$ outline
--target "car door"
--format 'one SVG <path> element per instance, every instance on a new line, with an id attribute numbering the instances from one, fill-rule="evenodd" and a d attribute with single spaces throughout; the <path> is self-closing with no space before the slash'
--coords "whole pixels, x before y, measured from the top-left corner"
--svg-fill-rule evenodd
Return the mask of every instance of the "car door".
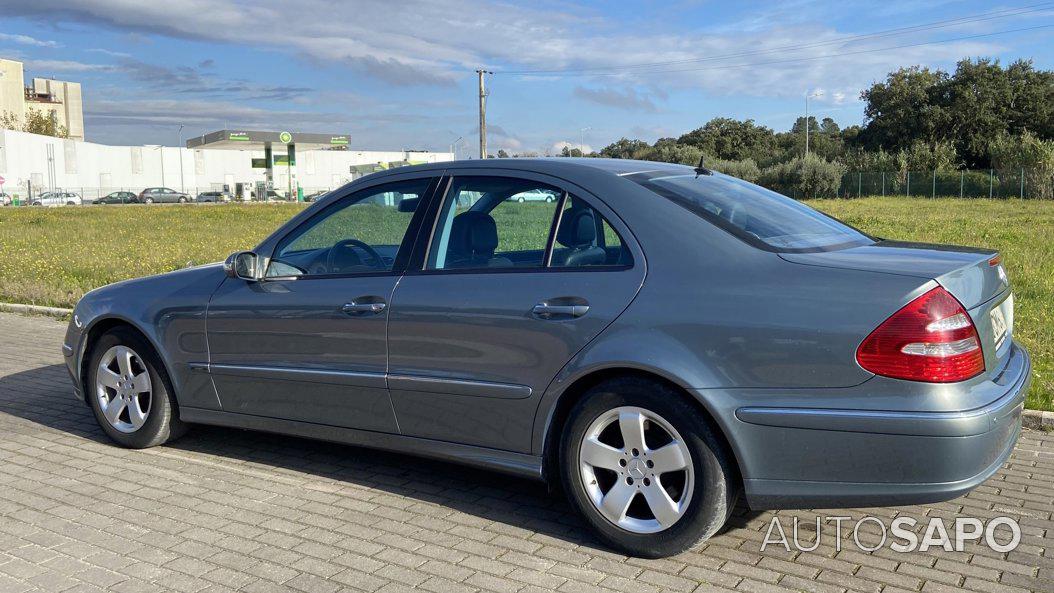
<path id="1" fill-rule="evenodd" d="M 403 434 L 522 452 L 530 451 L 533 422 L 539 398 L 560 369 L 628 306 L 644 280 L 643 257 L 627 229 L 603 203 L 583 189 L 549 177 L 522 172 L 496 172 L 491 169 L 465 172 L 448 180 L 443 200 L 433 200 L 432 233 L 423 235 L 411 266 L 396 288 L 389 317 L 389 388 Z M 509 199 L 531 190 L 551 192 L 560 198 L 552 202 Z"/>
<path id="2" fill-rule="evenodd" d="M 399 432 L 385 381 L 387 363 L 386 330 L 391 294 L 409 257 L 421 219 L 416 207 L 436 184 L 430 175 L 418 175 L 361 189 L 333 201 L 273 243 L 273 249 L 266 256 L 266 272 L 262 281 L 225 280 L 209 303 L 207 327 L 211 372 L 223 411 L 376 431 Z"/>

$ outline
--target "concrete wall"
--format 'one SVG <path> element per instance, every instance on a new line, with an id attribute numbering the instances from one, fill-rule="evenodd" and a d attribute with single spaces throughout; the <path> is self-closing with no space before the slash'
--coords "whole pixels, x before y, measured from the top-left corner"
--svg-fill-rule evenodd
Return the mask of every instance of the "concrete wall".
<path id="1" fill-rule="evenodd" d="M 5 177 L 4 191 L 25 195 L 27 182 L 31 182 L 35 192 L 50 189 L 64 189 L 78 192 L 87 200 L 120 189 L 138 192 L 146 187 L 163 186 L 192 193 L 239 183 L 253 183 L 264 180 L 264 170 L 251 168 L 251 158 L 263 158 L 263 151 L 198 150 L 153 146 L 110 146 L 0 129 L 0 176 Z M 454 159 L 451 153 L 417 153 L 349 150 L 345 151 L 298 151 L 295 173 L 301 187 L 308 191 L 334 188 L 352 180 L 351 166 L 409 160 L 415 162 L 440 162 Z M 284 193 L 288 183 L 287 167 L 279 165 L 274 168 L 274 188 Z"/>

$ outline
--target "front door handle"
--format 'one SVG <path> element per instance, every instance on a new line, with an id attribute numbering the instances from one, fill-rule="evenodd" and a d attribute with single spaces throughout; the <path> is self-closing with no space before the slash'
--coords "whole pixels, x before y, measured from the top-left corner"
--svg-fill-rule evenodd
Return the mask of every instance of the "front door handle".
<path id="1" fill-rule="evenodd" d="M 341 311 L 347 315 L 360 316 L 378 314 L 385 310 L 386 306 L 386 302 L 378 297 L 365 297 L 346 303 L 341 307 Z"/>
<path id="2" fill-rule="evenodd" d="M 567 318 L 576 318 L 581 317 L 588 313 L 589 309 L 589 305 L 581 304 L 567 305 L 551 304 L 543 302 L 535 305 L 532 309 L 533 315 L 542 319 Z"/>

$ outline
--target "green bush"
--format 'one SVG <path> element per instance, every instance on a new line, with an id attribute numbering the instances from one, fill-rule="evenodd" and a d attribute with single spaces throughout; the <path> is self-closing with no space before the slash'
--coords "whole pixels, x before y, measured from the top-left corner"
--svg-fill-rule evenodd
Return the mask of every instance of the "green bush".
<path id="1" fill-rule="evenodd" d="M 757 182 L 765 187 L 797 199 L 824 198 L 837 197 L 845 166 L 837 162 L 830 162 L 812 153 L 803 158 L 799 157 L 787 162 L 771 166 L 761 171 Z"/>
<path id="2" fill-rule="evenodd" d="M 737 161 L 729 160 L 722 160 L 706 161 L 706 167 L 720 172 L 755 184 L 761 176 L 761 171 L 757 164 L 753 159 L 749 158 Z"/>

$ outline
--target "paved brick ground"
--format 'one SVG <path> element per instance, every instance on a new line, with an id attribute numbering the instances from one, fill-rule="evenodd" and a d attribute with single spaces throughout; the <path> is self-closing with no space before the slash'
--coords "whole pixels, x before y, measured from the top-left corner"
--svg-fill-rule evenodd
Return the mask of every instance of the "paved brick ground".
<path id="1" fill-rule="evenodd" d="M 629 558 L 599 548 L 564 502 L 540 485 L 452 466 L 354 448 L 262 434 L 199 427 L 175 444 L 146 451 L 129 451 L 110 445 L 85 407 L 71 398 L 59 351 L 63 325 L 48 319 L 0 315 L 0 592 L 49 591 L 313 592 L 402 590 L 523 592 L 612 590 L 630 592 L 680 591 L 942 593 L 963 589 L 984 593 L 1054 591 L 1054 435 L 1026 431 L 1007 468 L 969 496 L 940 505 L 820 513 L 889 518 L 899 514 L 922 519 L 968 515 L 986 519 L 1005 514 L 1019 520 L 1025 536 L 1017 550 L 1004 555 L 975 544 L 963 552 L 930 551 L 898 554 L 886 547 L 870 555 L 856 551 L 847 532 L 837 550 L 832 524 L 824 528 L 817 551 L 791 553 L 778 546 L 759 551 L 773 514 L 738 511 L 730 528 L 696 552 L 654 562 Z M 787 528 L 795 514 L 811 525 L 817 512 L 779 513 Z M 870 545 L 879 538 L 873 529 L 861 529 L 863 542 Z M 811 543 L 814 531 L 805 530 L 801 540 Z"/>

